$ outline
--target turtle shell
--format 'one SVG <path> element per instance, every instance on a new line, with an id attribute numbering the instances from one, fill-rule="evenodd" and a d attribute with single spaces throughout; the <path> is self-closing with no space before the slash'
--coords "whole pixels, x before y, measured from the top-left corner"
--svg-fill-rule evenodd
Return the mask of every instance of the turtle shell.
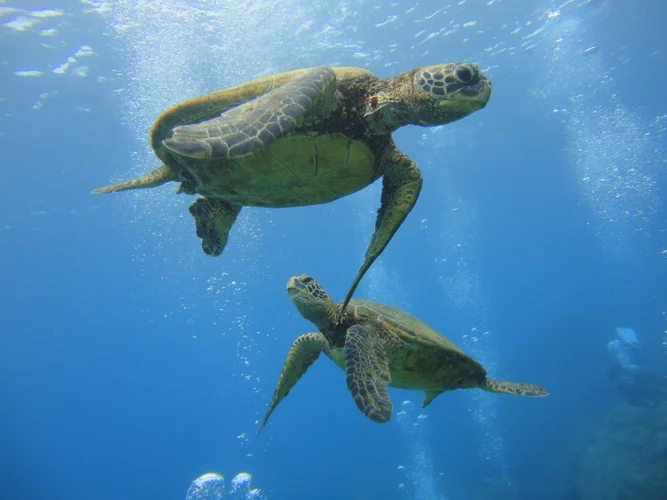
<path id="1" fill-rule="evenodd" d="M 208 198 L 220 198 L 234 205 L 281 208 L 326 203 L 361 190 L 381 176 L 374 152 L 365 142 L 338 132 L 316 132 L 308 127 L 292 132 L 263 148 L 256 148 L 247 154 L 224 157 L 197 158 L 182 155 L 168 149 L 164 144 L 175 128 L 216 119 L 229 110 L 263 96 L 280 86 L 288 84 L 308 70 L 297 70 L 262 78 L 182 103 L 161 114 L 151 132 L 151 144 L 157 156 L 167 165 L 180 172 L 181 191 L 190 194 L 197 193 Z M 370 75 L 367 71 L 356 68 L 325 69 L 335 74 L 338 82 Z M 331 97 L 324 96 L 324 102 Z"/>
<path id="2" fill-rule="evenodd" d="M 375 323 L 380 323 L 387 329 L 398 336 L 405 342 L 409 344 L 419 344 L 429 347 L 455 352 L 465 356 L 462 350 L 430 326 L 404 311 L 378 303 L 365 300 L 351 300 L 348 307 L 353 306 L 353 313 L 356 320 L 361 322 L 368 321 Z"/>
<path id="3" fill-rule="evenodd" d="M 352 314 L 356 322 L 366 322 L 381 326 L 383 331 L 388 335 L 387 351 L 392 379 L 389 385 L 399 388 L 440 392 L 460 388 L 468 388 L 478 386 L 486 376 L 486 371 L 480 364 L 435 330 L 420 320 L 400 310 L 374 302 L 362 300 L 352 300 L 346 311 Z M 344 360 L 340 359 L 344 367 Z"/>

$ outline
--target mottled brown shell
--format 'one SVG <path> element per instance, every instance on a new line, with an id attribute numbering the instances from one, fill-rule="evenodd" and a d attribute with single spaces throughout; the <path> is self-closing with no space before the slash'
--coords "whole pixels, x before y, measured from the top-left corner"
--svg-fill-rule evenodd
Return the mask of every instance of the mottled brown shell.
<path id="1" fill-rule="evenodd" d="M 282 208 L 327 203 L 361 190 L 381 176 L 375 151 L 363 141 L 341 132 L 316 132 L 307 125 L 288 134 L 278 130 L 267 132 L 270 127 L 282 128 L 278 123 L 264 124 L 274 114 L 291 120 L 291 111 L 304 111 L 300 100 L 315 108 L 314 114 L 322 122 L 341 118 L 328 116 L 327 108 L 335 104 L 333 97 L 336 86 L 350 79 L 371 78 L 372 74 L 360 68 L 312 68 L 269 76 L 182 103 L 163 113 L 156 122 L 151 133 L 151 144 L 157 155 L 165 164 L 179 172 L 182 191 L 191 194 L 197 193 L 208 198 L 219 198 L 232 205 Z M 215 143 L 225 152 L 212 155 L 207 150 L 185 151 L 200 146 L 202 141 L 190 141 L 189 134 L 198 134 L 205 138 L 207 147 L 215 134 Z M 253 111 L 228 124 L 220 117 L 232 117 L 243 103 L 255 102 Z M 307 73 L 312 82 L 302 82 L 296 87 L 294 79 Z M 245 138 L 248 133 L 259 137 L 230 145 L 239 137 Z M 269 91 L 281 87 L 280 99 L 275 99 Z M 264 135 L 271 140 L 262 145 Z"/>
<path id="2" fill-rule="evenodd" d="M 441 334 L 425 323 L 401 310 L 371 301 L 361 300 L 351 300 L 348 306 L 348 313 L 352 313 L 357 321 L 361 322 L 368 321 L 380 323 L 387 329 L 408 343 L 412 343 L 459 353 L 465 356 L 462 350 L 455 345 Z"/>
<path id="3" fill-rule="evenodd" d="M 307 68 L 266 76 L 196 98 L 185 101 L 171 108 L 158 117 L 151 131 L 151 146 L 159 158 L 168 165 L 173 163 L 173 159 L 163 144 L 174 128 L 178 126 L 196 123 L 215 118 L 230 109 L 254 99 L 304 74 L 313 68 Z M 361 68 L 351 67 L 332 67 L 338 82 L 355 79 L 373 77 L 372 73 Z"/>

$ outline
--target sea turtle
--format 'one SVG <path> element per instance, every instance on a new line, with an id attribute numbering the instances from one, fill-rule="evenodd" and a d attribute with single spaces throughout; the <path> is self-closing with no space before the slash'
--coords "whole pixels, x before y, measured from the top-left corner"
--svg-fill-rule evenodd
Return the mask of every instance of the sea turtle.
<path id="1" fill-rule="evenodd" d="M 389 422 L 392 414 L 392 404 L 387 387 L 426 391 L 422 407 L 427 407 L 440 393 L 457 389 L 479 388 L 491 392 L 531 397 L 547 396 L 548 392 L 540 386 L 493 380 L 489 378 L 482 365 L 473 359 L 435 330 L 416 318 L 400 310 L 367 300 L 352 300 L 344 311 L 340 302 L 337 306 L 318 283 L 307 274 L 289 278 L 286 291 L 302 316 L 315 324 L 319 332 L 303 334 L 295 340 L 289 351 L 272 400 L 260 427 L 260 432 L 277 406 L 288 394 L 301 377 L 323 352 L 346 372 L 347 386 L 357 406 L 366 417 L 377 423 Z"/>
<path id="2" fill-rule="evenodd" d="M 203 251 L 210 256 L 220 256 L 227 242 L 229 231 L 243 206 L 270 207 L 291 207 L 326 203 L 361 190 L 383 176 L 383 189 L 374 232 L 361 267 L 346 297 L 347 303 L 364 274 L 384 249 L 415 204 L 422 185 L 422 176 L 415 162 L 397 149 L 390 134 L 406 124 L 429 126 L 450 123 L 486 106 L 491 94 L 491 83 L 475 64 L 451 63 L 414 69 L 389 79 L 380 79 L 366 69 L 351 67 L 322 67 L 297 70 L 265 77 L 178 104 L 159 116 L 151 131 L 151 146 L 163 164 L 155 171 L 134 180 L 93 190 L 95 194 L 158 186 L 170 181 L 181 182 L 177 192 L 202 195 L 188 208 L 196 223 L 196 233 L 202 240 Z"/>

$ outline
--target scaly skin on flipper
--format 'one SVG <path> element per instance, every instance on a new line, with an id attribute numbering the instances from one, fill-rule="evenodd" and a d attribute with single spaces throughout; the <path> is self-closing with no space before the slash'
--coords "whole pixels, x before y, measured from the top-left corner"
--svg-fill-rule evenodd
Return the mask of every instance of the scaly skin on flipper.
<path id="1" fill-rule="evenodd" d="M 232 109 L 220 116 L 195 125 L 186 125 L 174 128 L 172 137 L 164 141 L 164 146 L 173 152 L 186 157 L 199 159 L 206 158 L 240 158 L 257 150 L 265 148 L 302 125 L 303 120 L 309 110 L 321 102 L 329 103 L 336 84 L 336 74 L 329 68 L 323 67 L 306 72 L 299 77 L 251 101 Z"/>
<path id="2" fill-rule="evenodd" d="M 321 352 L 323 352 L 330 357 L 330 346 L 325 336 L 320 333 L 308 333 L 297 338 L 290 349 L 278 381 L 271 403 L 263 420 L 259 427 L 258 434 L 262 431 L 272 413 L 278 405 L 289 393 L 294 386 L 307 370 L 318 358 Z"/>
<path id="3" fill-rule="evenodd" d="M 373 263 L 384 250 L 396 232 L 415 205 L 422 187 L 422 175 L 415 162 L 392 147 L 385 154 L 383 158 L 384 172 L 381 205 L 377 215 L 376 228 L 366 253 L 364 261 L 353 282 L 343 302 L 343 312 L 347 306 L 362 278 Z"/>
<path id="4" fill-rule="evenodd" d="M 196 235 L 202 239 L 202 249 L 206 255 L 217 256 L 221 254 L 227 244 L 229 232 L 239 213 L 242 207 L 237 205 L 232 205 L 220 199 L 200 198 L 189 207 L 189 211 L 194 218 L 196 223 Z"/>
<path id="5" fill-rule="evenodd" d="M 511 394 L 511 395 L 529 397 L 541 397 L 548 396 L 549 392 L 539 386 L 531 384 L 526 384 L 503 381 L 498 381 L 487 377 L 484 383 L 478 387 L 489 392 Z"/>
<path id="6" fill-rule="evenodd" d="M 92 194 L 104 194 L 134 189 L 139 189 L 155 187 L 159 186 L 167 182 L 175 180 L 178 178 L 178 172 L 175 170 L 163 164 L 162 166 L 150 173 L 136 179 L 117 184 L 111 185 L 93 190 Z"/>
<path id="7" fill-rule="evenodd" d="M 212 119 L 235 107 L 250 101 L 265 94 L 289 81 L 302 75 L 306 70 L 301 69 L 278 74 L 266 76 L 252 81 L 214 92 L 204 96 L 185 101 L 164 112 L 156 122 L 151 131 L 151 146 L 165 163 L 169 163 L 172 159 L 163 148 L 163 141 L 168 138 L 174 128 L 183 125 L 195 124 Z"/>
<path id="8" fill-rule="evenodd" d="M 151 146 L 161 160 L 167 164 L 172 165 L 174 159 L 163 146 L 163 142 L 177 126 L 196 124 L 216 117 L 235 107 L 253 100 L 293 80 L 302 76 L 313 68 L 306 68 L 289 71 L 263 77 L 228 88 L 213 92 L 203 96 L 185 101 L 164 112 L 155 123 L 150 134 Z M 373 74 L 364 69 L 353 67 L 334 67 L 338 80 L 344 80 L 362 78 Z"/>
<path id="9" fill-rule="evenodd" d="M 393 406 L 387 388 L 391 380 L 388 360 L 380 340 L 372 325 L 354 325 L 347 330 L 344 353 L 345 357 L 347 387 L 360 411 L 369 419 L 378 423 L 387 423 L 391 418 Z"/>

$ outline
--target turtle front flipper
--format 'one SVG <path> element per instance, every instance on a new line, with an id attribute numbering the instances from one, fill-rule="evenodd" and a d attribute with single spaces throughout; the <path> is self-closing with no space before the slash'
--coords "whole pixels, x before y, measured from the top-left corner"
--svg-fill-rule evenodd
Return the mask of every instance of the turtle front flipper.
<path id="1" fill-rule="evenodd" d="M 525 384 L 503 381 L 494 380 L 487 377 L 482 385 L 480 385 L 480 388 L 489 392 L 500 393 L 504 393 L 518 396 L 533 397 L 541 397 L 548 396 L 549 392 L 539 386 L 531 384 Z"/>
<path id="2" fill-rule="evenodd" d="M 239 213 L 242 207 L 238 205 L 232 205 L 220 199 L 199 198 L 189 208 L 190 213 L 194 217 L 196 225 L 196 235 L 202 239 L 202 250 L 208 255 L 216 257 L 220 255 L 227 244 L 229 232 Z"/>
<path id="3" fill-rule="evenodd" d="M 336 77 L 334 71 L 327 67 L 313 69 L 257 98 L 224 112 L 221 116 L 195 124 L 174 127 L 172 137 L 163 141 L 164 146 L 171 151 L 180 155 L 196 159 L 215 158 L 238 158 L 267 147 L 278 139 L 285 136 L 303 124 L 309 111 L 323 115 L 328 114 L 337 102 L 333 95 L 336 85 Z"/>
<path id="4" fill-rule="evenodd" d="M 346 377 L 347 386 L 357 406 L 364 415 L 371 420 L 378 423 L 386 423 L 391 419 L 393 406 L 387 388 L 391 380 L 388 359 L 382 345 L 378 342 L 379 336 L 372 331 L 374 327 L 370 325 L 354 325 L 347 330 L 344 353 L 345 357 Z"/>
<path id="5" fill-rule="evenodd" d="M 163 164 L 161 167 L 145 175 L 133 180 L 100 188 L 95 189 L 91 192 L 94 194 L 103 194 L 128 190 L 156 187 L 170 181 L 177 180 L 178 176 L 178 172 L 174 169 Z"/>
<path id="6" fill-rule="evenodd" d="M 382 165 L 384 169 L 381 202 L 381 206 L 378 211 L 375 231 L 365 255 L 365 259 L 353 282 L 344 300 L 342 312 L 352 297 L 359 283 L 369 268 L 383 251 L 414 206 L 418 198 L 422 185 L 422 178 L 420 170 L 414 162 L 391 145 L 383 156 Z"/>
<path id="7" fill-rule="evenodd" d="M 320 333 L 309 333 L 300 336 L 294 342 L 291 347 L 279 378 L 278 383 L 268 410 L 264 418 L 259 427 L 258 434 L 262 431 L 270 416 L 280 402 L 288 395 L 291 390 L 306 371 L 318 358 L 321 352 L 330 353 L 330 346 L 325 336 Z"/>

